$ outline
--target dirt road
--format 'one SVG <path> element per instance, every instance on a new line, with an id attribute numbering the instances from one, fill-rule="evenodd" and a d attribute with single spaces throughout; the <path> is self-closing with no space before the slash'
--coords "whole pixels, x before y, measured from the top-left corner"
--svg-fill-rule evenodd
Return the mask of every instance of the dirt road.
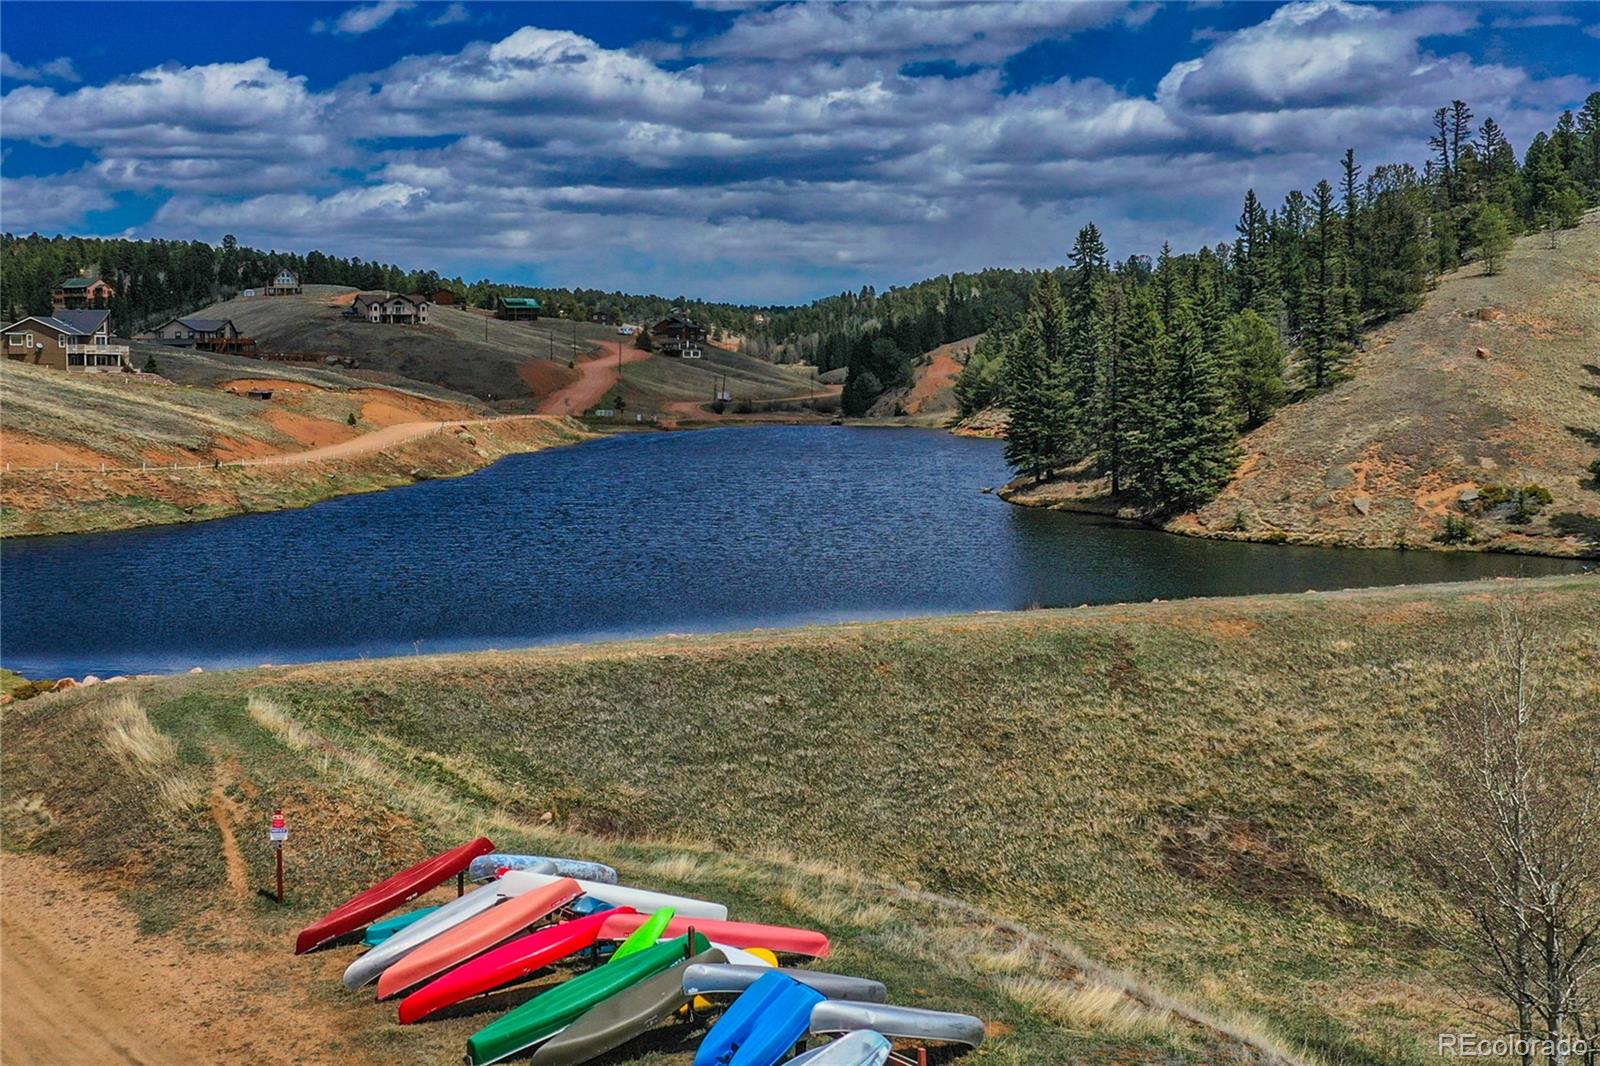
<path id="1" fill-rule="evenodd" d="M 598 403 L 619 380 L 619 356 L 614 348 L 608 352 L 578 363 L 578 380 L 555 391 L 541 401 L 538 410 L 541 415 L 579 415 Z M 620 359 L 621 364 L 637 363 L 649 359 L 652 353 L 635 348 L 624 347 Z"/>
<path id="2" fill-rule="evenodd" d="M 48 859 L 9 853 L 0 858 L 3 904 L 0 908 L 0 1060 L 4 1065 L 93 1063 L 180 1064 L 223 1061 L 292 1062 L 315 1061 L 338 1040 L 327 1024 L 286 994 L 240 1002 L 241 976 L 257 976 L 261 963 L 216 951 L 190 950 L 178 936 L 142 937 L 136 933 L 137 919 L 108 892 L 91 892 Z M 279 1026 L 279 1011 L 293 1012 L 298 1024 Z"/>

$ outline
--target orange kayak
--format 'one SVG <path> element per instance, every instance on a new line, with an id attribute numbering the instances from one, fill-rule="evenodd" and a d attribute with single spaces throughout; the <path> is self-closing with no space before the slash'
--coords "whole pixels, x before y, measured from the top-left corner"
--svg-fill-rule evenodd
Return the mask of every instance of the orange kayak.
<path id="1" fill-rule="evenodd" d="M 427 980 L 512 938 L 576 899 L 583 891 L 574 879 L 563 878 L 550 884 L 513 897 L 428 941 L 383 971 L 377 986 L 377 999 L 387 999 Z"/>
<path id="2" fill-rule="evenodd" d="M 778 953 L 824 958 L 830 953 L 831 947 L 828 937 L 820 932 L 798 928 L 743 922 L 690 917 L 679 915 L 672 919 L 661 934 L 663 939 L 684 935 L 691 928 L 707 937 L 712 943 L 740 948 L 763 947 Z M 649 919 L 649 915 L 610 912 L 597 938 L 601 940 L 624 940 Z"/>

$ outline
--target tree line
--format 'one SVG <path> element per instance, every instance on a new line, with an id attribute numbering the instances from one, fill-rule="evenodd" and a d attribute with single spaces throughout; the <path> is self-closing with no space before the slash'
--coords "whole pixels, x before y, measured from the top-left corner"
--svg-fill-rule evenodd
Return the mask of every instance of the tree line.
<path id="1" fill-rule="evenodd" d="M 1296 189 L 1273 211 L 1247 190 L 1233 241 L 1190 254 L 1108 263 L 1103 237 L 1092 223 L 1080 230 L 1066 267 L 1037 276 L 1020 321 L 985 338 L 968 360 L 955 390 L 964 414 L 997 402 L 1009 407 L 1007 462 L 1039 481 L 1069 469 L 1106 477 L 1111 491 L 1158 513 L 1192 508 L 1220 491 L 1235 467 L 1238 434 L 1261 423 L 1278 407 L 1336 382 L 1364 327 L 1417 307 L 1436 276 L 1475 259 L 1496 271 L 1515 233 L 1574 227 L 1587 205 L 1600 203 L 1600 92 L 1575 116 L 1564 112 L 1552 133 L 1535 136 L 1521 163 L 1492 117 L 1474 129 L 1471 109 L 1460 100 L 1435 113 L 1434 155 L 1420 173 L 1409 164 L 1381 164 L 1365 175 L 1352 149 L 1341 159 L 1337 184 L 1321 179 L 1308 195 Z"/>

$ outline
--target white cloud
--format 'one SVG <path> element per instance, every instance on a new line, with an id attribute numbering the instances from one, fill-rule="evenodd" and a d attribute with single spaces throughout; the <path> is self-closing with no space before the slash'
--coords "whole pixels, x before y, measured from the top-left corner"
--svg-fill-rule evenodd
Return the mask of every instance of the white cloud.
<path id="1" fill-rule="evenodd" d="M 429 19 L 428 26 L 433 27 L 438 27 L 470 21 L 470 15 L 465 5 L 460 2 L 450 2 L 438 14 Z"/>
<path id="2" fill-rule="evenodd" d="M 312 23 L 313 32 L 333 32 L 352 35 L 360 35 L 376 30 L 388 22 L 399 12 L 409 10 L 416 6 L 414 0 L 378 0 L 377 3 L 348 9 L 330 22 L 319 19 Z"/>
<path id="3" fill-rule="evenodd" d="M 45 232 L 70 231 L 79 226 L 87 212 L 103 210 L 113 206 L 113 199 L 90 175 L 81 172 L 45 177 L 0 178 L 0 228 L 8 232 Z"/>
<path id="4" fill-rule="evenodd" d="M 6 53 L 0 50 L 0 78 L 31 82 L 58 81 L 75 83 L 81 80 L 70 57 L 61 57 L 46 61 L 36 66 L 29 66 L 19 63 Z"/>

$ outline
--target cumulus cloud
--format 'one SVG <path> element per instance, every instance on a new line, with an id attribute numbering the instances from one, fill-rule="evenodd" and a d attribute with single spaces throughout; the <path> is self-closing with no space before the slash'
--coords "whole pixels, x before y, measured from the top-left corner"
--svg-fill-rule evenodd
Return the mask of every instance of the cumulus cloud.
<path id="1" fill-rule="evenodd" d="M 1270 202 L 1331 173 L 1346 144 L 1366 162 L 1423 156 L 1430 110 L 1458 96 L 1501 122 L 1517 144 L 1595 86 L 1580 76 L 1536 77 L 1518 67 L 1433 49 L 1475 28 L 1476 13 L 1451 7 L 1373 8 L 1326 0 L 1287 5 L 1174 65 L 1148 96 L 1092 78 L 1063 77 L 1017 90 L 1005 84 L 1002 62 L 1032 42 L 1131 21 L 1151 9 L 1117 4 L 790 6 L 736 10 L 727 29 L 669 63 L 642 47 L 612 49 L 574 32 L 530 26 L 444 54 L 410 56 L 322 92 L 266 61 L 162 67 L 106 85 L 64 90 L 22 85 L 0 99 L 5 136 L 88 148 L 93 160 L 74 174 L 77 202 L 56 208 L 29 187 L 4 203 L 7 228 L 103 206 L 107 190 L 158 191 L 170 196 L 144 231 L 183 238 L 235 231 L 241 239 L 481 272 L 535 262 L 547 276 L 571 283 L 678 289 L 691 276 L 705 295 L 769 301 L 996 264 L 1040 266 L 1059 262 L 1078 225 L 1096 219 L 1118 254 L 1212 242 L 1228 233 L 1247 184 Z M 939 76 L 918 76 L 915 60 L 951 60 Z M 373 20 L 380 3 L 343 12 Z"/>
<path id="2" fill-rule="evenodd" d="M 0 78 L 31 82 L 58 81 L 76 83 L 81 79 L 70 58 L 64 56 L 32 66 L 19 63 L 6 53 L 0 50 Z"/>
<path id="3" fill-rule="evenodd" d="M 5 226 L 8 232 L 51 232 L 69 230 L 80 224 L 87 213 L 113 207 L 112 197 L 89 175 L 80 172 L 46 177 L 0 177 L 0 201 L 6 217 Z M 13 225 L 13 220 L 20 221 L 23 225 Z"/>

